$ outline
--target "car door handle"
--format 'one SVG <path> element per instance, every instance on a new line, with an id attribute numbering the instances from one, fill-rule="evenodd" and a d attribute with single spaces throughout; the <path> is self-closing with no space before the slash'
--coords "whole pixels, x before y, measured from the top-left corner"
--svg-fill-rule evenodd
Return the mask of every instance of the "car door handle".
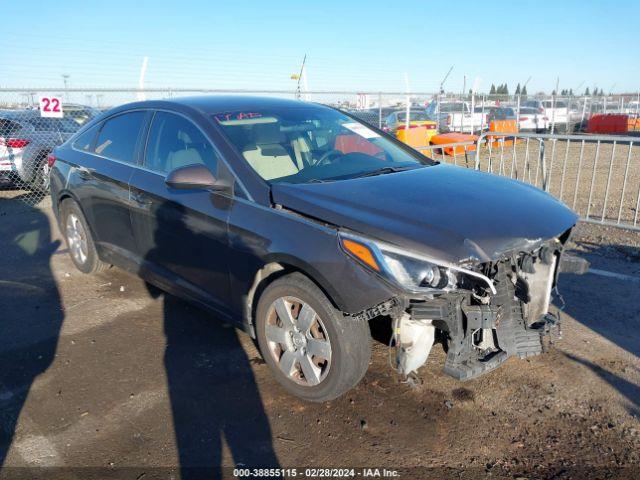
<path id="1" fill-rule="evenodd" d="M 85 167 L 79 166 L 81 167 L 77 167 L 77 172 L 79 177 L 86 180 L 92 178 L 93 176 L 92 171 Z"/>

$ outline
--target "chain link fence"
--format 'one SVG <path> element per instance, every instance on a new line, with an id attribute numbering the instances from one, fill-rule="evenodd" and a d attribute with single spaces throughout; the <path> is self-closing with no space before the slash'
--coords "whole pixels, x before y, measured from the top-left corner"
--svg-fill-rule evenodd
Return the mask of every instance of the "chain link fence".
<path id="1" fill-rule="evenodd" d="M 584 132 L 590 118 L 598 113 L 626 115 L 628 133 L 640 132 L 640 95 L 594 96 L 455 95 L 424 92 L 371 92 L 325 91 L 303 92 L 268 90 L 164 89 L 44 89 L 0 89 L 0 188 L 23 190 L 21 197 L 30 204 L 37 203 L 48 194 L 48 157 L 54 148 L 65 141 L 86 122 L 112 107 L 139 100 L 164 99 L 196 95 L 253 95 L 294 98 L 326 104 L 340 108 L 368 123 L 391 133 L 425 119 L 435 123 L 438 132 L 476 133 L 480 138 L 448 145 L 423 145 L 416 148 L 429 156 L 444 161 L 522 180 L 545 189 L 578 211 L 585 219 L 637 228 L 640 193 L 640 150 L 634 138 L 618 137 L 611 139 L 591 135 L 577 136 L 571 134 Z M 519 127 L 519 134 L 499 134 L 487 132 L 493 119 L 514 118 Z M 59 118 L 41 117 L 40 103 L 43 97 L 61 100 Z"/>

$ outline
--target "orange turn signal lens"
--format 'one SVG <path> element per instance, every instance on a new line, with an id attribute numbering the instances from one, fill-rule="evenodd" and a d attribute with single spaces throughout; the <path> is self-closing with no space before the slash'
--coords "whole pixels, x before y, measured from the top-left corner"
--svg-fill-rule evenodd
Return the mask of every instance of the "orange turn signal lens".
<path id="1" fill-rule="evenodd" d="M 349 253 L 362 262 L 366 265 L 372 268 L 376 271 L 380 272 L 380 267 L 375 259 L 373 254 L 370 249 L 370 248 L 363 244 L 353 240 L 345 238 L 342 238 L 341 241 L 343 248 Z"/>

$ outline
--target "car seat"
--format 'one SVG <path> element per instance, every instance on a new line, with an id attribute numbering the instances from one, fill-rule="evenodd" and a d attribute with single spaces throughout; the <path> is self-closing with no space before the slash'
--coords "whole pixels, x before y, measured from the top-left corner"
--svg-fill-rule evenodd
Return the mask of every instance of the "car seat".
<path id="1" fill-rule="evenodd" d="M 283 177 L 295 174 L 299 171 L 297 166 L 283 145 L 286 141 L 286 137 L 284 133 L 280 131 L 279 125 L 275 123 L 259 124 L 253 127 L 253 142 L 246 145 L 242 152 L 243 156 L 251 166 L 260 176 L 266 180 Z"/>

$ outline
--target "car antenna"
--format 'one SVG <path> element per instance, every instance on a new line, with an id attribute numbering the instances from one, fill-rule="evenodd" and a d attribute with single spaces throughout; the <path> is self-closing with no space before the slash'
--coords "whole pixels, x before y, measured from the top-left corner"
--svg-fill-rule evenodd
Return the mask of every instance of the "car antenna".
<path id="1" fill-rule="evenodd" d="M 299 75 L 297 75 L 296 100 L 301 98 L 301 83 L 302 77 L 304 73 L 304 69 L 306 61 L 306 55 L 305 53 L 301 66 Z M 293 77 L 296 78 L 295 74 Z"/>

